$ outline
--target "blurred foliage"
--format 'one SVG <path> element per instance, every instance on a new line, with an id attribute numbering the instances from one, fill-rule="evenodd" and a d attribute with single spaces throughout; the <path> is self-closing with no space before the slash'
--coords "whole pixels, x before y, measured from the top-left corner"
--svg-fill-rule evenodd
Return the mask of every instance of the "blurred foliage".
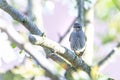
<path id="1" fill-rule="evenodd" d="M 111 16 L 118 11 L 118 10 L 114 4 L 112 0 L 98 0 L 95 5 L 95 15 L 99 18 L 103 20 L 106 20 L 110 19 Z M 108 14 L 109 14 L 109 15 L 108 16 Z"/>
<path id="2" fill-rule="evenodd" d="M 2 74 L 0 74 L 1 75 L 0 80 L 31 80 L 31 78 L 44 75 L 44 70 L 39 67 L 39 66 L 35 64 L 33 60 L 29 59 L 26 59 L 25 63 L 20 66 L 14 68 Z"/>
<path id="3" fill-rule="evenodd" d="M 105 44 L 114 40 L 115 38 L 115 36 L 109 34 L 105 34 L 107 35 L 103 36 L 102 41 L 103 44 Z"/>
<path id="4" fill-rule="evenodd" d="M 117 8 L 120 10 L 120 0 L 112 0 Z"/>
<path id="5" fill-rule="evenodd" d="M 120 5 L 120 0 L 97 0 L 96 4 L 95 5 L 95 16 L 102 21 L 105 21 L 103 22 L 108 23 L 108 31 L 106 31 L 106 33 L 102 38 L 102 43 L 104 44 L 109 42 L 116 41 L 117 40 L 118 42 L 118 36 L 120 32 L 120 11 L 119 13 Z"/>
<path id="6" fill-rule="evenodd" d="M 109 27 L 111 30 L 111 32 L 112 30 L 115 35 L 118 33 L 120 33 L 120 12 L 119 12 L 113 16 L 109 23 Z"/>
<path id="7" fill-rule="evenodd" d="M 1 74 L 3 75 L 3 80 L 25 80 L 21 75 L 12 73 L 11 71 L 7 71 L 5 74 Z"/>
<path id="8" fill-rule="evenodd" d="M 105 75 L 100 74 L 98 70 L 99 70 L 99 67 L 97 66 L 93 66 L 95 67 L 92 67 L 91 73 L 90 73 L 93 80 L 108 80 L 108 77 Z"/>
<path id="9" fill-rule="evenodd" d="M 17 67 L 13 69 L 12 70 L 13 73 L 18 74 L 19 74 L 25 78 L 30 78 L 34 76 L 39 76 L 43 74 L 44 74 L 44 72 L 39 66 L 32 62 L 34 61 L 30 59 L 27 59 L 23 65 L 22 63 L 22 65 Z"/>

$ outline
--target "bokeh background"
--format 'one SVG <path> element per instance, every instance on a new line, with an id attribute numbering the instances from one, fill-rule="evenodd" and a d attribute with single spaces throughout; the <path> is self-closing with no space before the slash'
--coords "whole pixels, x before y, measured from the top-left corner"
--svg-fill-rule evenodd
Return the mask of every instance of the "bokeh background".
<path id="1" fill-rule="evenodd" d="M 88 39 L 88 51 L 90 54 L 85 55 L 84 59 L 87 63 L 91 65 L 95 65 L 107 55 L 108 55 L 111 50 L 120 42 L 120 36 L 119 38 L 120 32 L 120 11 L 119 13 L 120 7 L 120 0 L 86 0 L 85 2 L 85 6 L 84 6 L 87 11 L 85 15 L 85 19 L 89 20 L 89 23 L 86 23 L 86 24 L 83 28 L 85 32 Z M 48 38 L 52 39 L 54 41 L 59 42 L 60 39 L 70 27 L 77 15 L 76 1 L 74 0 L 32 0 L 34 4 L 32 12 L 35 16 L 34 21 L 35 19 L 35 23 L 39 26 L 42 26 L 42 31 L 44 31 Z M 8 36 L 4 32 L 0 32 L 0 80 L 10 80 L 29 80 L 34 76 L 36 77 L 35 80 L 50 80 L 50 79 L 44 76 L 44 72 L 36 63 L 33 59 L 31 59 L 29 55 L 23 51 L 21 55 L 20 52 L 21 51 L 18 47 L 13 49 L 9 43 Z M 116 80 L 120 80 L 120 76 L 119 71 L 120 73 L 120 66 L 119 62 L 120 60 L 120 56 L 119 51 L 113 54 L 115 55 L 111 57 L 110 58 L 105 64 L 104 63 L 100 69 L 101 73 L 113 78 Z M 20 24 L 12 19 L 7 13 L 0 9 L 0 21 L 5 21 L 8 25 L 13 25 L 16 30 L 21 33 L 24 32 L 28 33 L 28 31 Z M 7 0 L 9 4 L 20 11 L 26 15 L 30 15 L 27 11 L 28 7 L 28 1 L 30 0 Z M 69 40 L 69 36 L 72 30 L 71 28 L 70 31 L 66 36 L 60 43 L 62 45 L 70 49 Z M 59 65 L 50 60 L 54 65 L 54 66 L 58 68 L 58 73 L 62 73 L 64 72 L 60 72 L 61 68 Z M 2 22 L 0 22 L 0 26 L 2 26 Z M 19 68 L 14 68 L 17 66 Z M 27 54 L 27 59 L 26 57 Z M 15 78 L 10 78 L 13 77 Z"/>

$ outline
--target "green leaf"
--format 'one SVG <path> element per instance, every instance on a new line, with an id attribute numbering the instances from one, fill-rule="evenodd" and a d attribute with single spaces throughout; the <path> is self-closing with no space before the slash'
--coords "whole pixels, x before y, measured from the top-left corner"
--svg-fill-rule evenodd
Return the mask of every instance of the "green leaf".
<path id="1" fill-rule="evenodd" d="M 15 43 L 11 43 L 11 47 L 14 48 L 16 47 L 16 44 Z"/>
<path id="2" fill-rule="evenodd" d="M 21 50 L 20 49 L 19 54 L 22 54 L 23 50 Z"/>

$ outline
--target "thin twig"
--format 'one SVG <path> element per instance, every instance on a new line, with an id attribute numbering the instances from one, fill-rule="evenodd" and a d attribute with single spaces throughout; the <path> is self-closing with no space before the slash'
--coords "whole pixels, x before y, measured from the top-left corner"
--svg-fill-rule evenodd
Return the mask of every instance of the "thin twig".
<path id="1" fill-rule="evenodd" d="M 27 0 L 28 4 L 27 2 L 27 12 L 26 10 L 27 15 L 31 21 L 34 21 L 34 17 L 32 16 L 34 16 L 32 12 L 33 7 L 32 0 Z"/>
<path id="2" fill-rule="evenodd" d="M 118 43 L 116 47 L 112 50 L 111 49 L 111 53 L 110 51 L 109 53 L 105 58 L 98 62 L 98 66 L 100 67 L 101 66 L 109 59 L 111 58 L 109 57 L 112 57 L 115 53 L 116 49 L 117 49 L 120 47 L 120 43 Z"/>
<path id="3" fill-rule="evenodd" d="M 65 32 L 63 36 L 60 36 L 60 38 L 58 42 L 61 43 L 61 42 L 66 36 L 70 31 L 73 25 L 77 19 L 77 16 L 70 25 L 66 32 Z"/>

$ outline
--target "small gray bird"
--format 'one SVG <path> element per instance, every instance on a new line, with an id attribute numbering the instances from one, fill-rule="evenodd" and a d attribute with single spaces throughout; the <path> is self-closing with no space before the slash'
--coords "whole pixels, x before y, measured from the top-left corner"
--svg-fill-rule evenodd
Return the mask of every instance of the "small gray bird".
<path id="1" fill-rule="evenodd" d="M 85 50 L 86 42 L 86 37 L 82 29 L 82 26 L 78 23 L 74 23 L 73 29 L 74 27 L 74 29 L 70 36 L 69 40 L 70 42 L 70 46 L 72 50 L 76 53 L 76 55 L 80 56 L 78 57 L 82 56 Z"/>

